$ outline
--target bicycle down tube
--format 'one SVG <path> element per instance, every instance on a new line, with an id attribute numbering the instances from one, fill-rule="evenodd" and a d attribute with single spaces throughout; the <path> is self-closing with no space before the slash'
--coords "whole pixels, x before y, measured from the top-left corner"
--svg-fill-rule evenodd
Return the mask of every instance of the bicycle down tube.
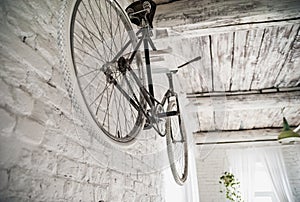
<path id="1" fill-rule="evenodd" d="M 150 62 L 149 46 L 148 42 L 149 38 L 149 34 L 147 29 L 144 28 L 140 30 L 136 33 L 138 34 L 142 31 L 142 36 L 141 36 L 128 60 L 127 60 L 122 56 L 122 52 L 124 48 L 116 55 L 121 58 L 117 59 L 115 56 L 114 60 L 118 60 L 119 69 L 125 76 L 127 69 L 133 77 L 139 88 L 143 96 L 150 107 L 151 108 L 155 106 L 154 89 L 153 90 L 152 76 Z M 146 60 L 147 75 L 149 91 L 147 91 L 136 74 L 132 69 L 130 66 L 136 55 L 140 47 L 142 42 L 144 43 L 145 60 Z M 104 72 L 109 80 L 111 81 L 124 96 L 132 105 L 136 110 L 140 110 L 142 109 L 138 100 L 132 89 L 130 82 L 126 79 L 125 80 L 129 87 L 131 92 L 132 92 L 135 99 L 135 101 L 131 98 L 129 94 L 124 90 L 122 88 L 118 83 L 110 74 L 106 68 Z M 151 43 L 151 47 L 153 46 Z M 127 46 L 127 44 L 124 45 Z"/>

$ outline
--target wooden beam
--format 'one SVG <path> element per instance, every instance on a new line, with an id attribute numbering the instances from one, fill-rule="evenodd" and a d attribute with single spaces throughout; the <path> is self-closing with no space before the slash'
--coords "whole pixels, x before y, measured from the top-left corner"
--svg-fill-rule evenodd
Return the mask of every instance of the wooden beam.
<path id="1" fill-rule="evenodd" d="M 228 25 L 220 25 L 216 26 L 208 25 L 203 25 L 206 23 L 193 24 L 189 24 L 180 26 L 176 26 L 169 28 L 169 35 L 176 35 L 180 34 L 184 36 L 185 37 L 196 37 L 209 35 L 216 34 L 227 33 L 241 31 L 255 30 L 259 29 L 263 29 L 267 27 L 275 27 L 289 25 L 299 24 L 300 22 L 300 17 L 295 18 L 287 19 L 271 21 L 257 22 L 253 22 L 243 23 Z"/>
<path id="2" fill-rule="evenodd" d="M 193 99 L 193 98 L 212 97 L 218 97 L 237 96 L 243 96 L 261 94 L 267 94 L 282 93 L 295 92 L 300 91 L 300 87 L 291 87 L 289 88 L 271 88 L 256 90 L 238 91 L 219 91 L 205 92 L 191 93 L 187 93 L 187 98 Z"/>
<path id="3" fill-rule="evenodd" d="M 264 129 L 252 129 L 248 130 L 232 131 L 222 131 L 200 132 L 195 132 L 194 135 L 194 141 L 196 145 L 209 144 L 219 144 L 226 143 L 255 142 L 272 141 L 276 141 L 281 129 L 275 128 L 268 128 Z"/>
<path id="4" fill-rule="evenodd" d="M 282 127 L 282 118 L 284 114 L 286 116 L 290 125 L 299 126 L 300 108 L 300 91 L 292 91 L 290 92 L 277 92 L 246 94 L 233 94 L 229 96 L 223 95 L 208 97 L 210 96 L 202 97 L 198 97 L 190 98 L 191 106 L 189 110 L 193 112 L 198 124 L 199 125 L 195 127 L 200 131 L 223 130 L 236 130 L 271 127 Z M 282 115 L 281 110 L 284 106 L 285 108 L 284 112 Z"/>
<path id="5" fill-rule="evenodd" d="M 187 28 L 183 26 L 192 24 L 199 27 L 196 29 L 203 28 L 218 27 L 223 26 L 243 24 L 254 23 L 295 19 L 300 17 L 300 2 L 297 0 L 287 0 L 283 1 L 279 0 L 263 0 L 259 1 L 237 0 L 218 1 L 210 0 L 205 0 L 201 1 L 195 0 L 181 0 L 167 4 L 158 6 L 155 19 L 155 24 L 159 27 L 167 27 Z"/>

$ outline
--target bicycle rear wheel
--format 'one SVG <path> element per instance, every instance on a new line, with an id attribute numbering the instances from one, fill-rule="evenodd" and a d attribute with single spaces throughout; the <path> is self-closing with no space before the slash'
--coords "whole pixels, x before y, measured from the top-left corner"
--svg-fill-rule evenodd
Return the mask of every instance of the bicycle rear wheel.
<path id="1" fill-rule="evenodd" d="M 171 116 L 167 118 L 166 127 L 166 138 L 168 155 L 171 169 L 174 178 L 177 184 L 182 185 L 186 181 L 188 173 L 188 158 L 187 137 L 186 132 L 184 127 L 184 123 L 179 114 L 175 116 Z M 167 110 L 168 112 L 173 111 L 179 111 L 179 107 L 177 101 L 173 100 L 168 105 Z"/>
<path id="2" fill-rule="evenodd" d="M 137 41 L 136 36 L 132 29 L 130 21 L 117 2 L 113 0 L 77 0 L 71 12 L 69 35 L 69 45 L 71 57 L 77 84 L 84 104 L 89 114 L 100 129 L 112 140 L 119 143 L 127 143 L 132 141 L 140 131 L 144 123 L 144 117 L 141 109 L 145 107 L 144 100 L 140 93 L 140 89 L 130 73 L 131 72 L 121 72 L 117 62 L 122 57 L 127 58 L 133 50 Z M 142 83 L 144 82 L 144 77 L 141 58 L 138 52 L 132 63 L 131 67 Z M 140 104 L 140 109 L 134 108 L 127 97 L 127 99 L 116 86 L 116 83 L 128 94 L 131 99 Z"/>

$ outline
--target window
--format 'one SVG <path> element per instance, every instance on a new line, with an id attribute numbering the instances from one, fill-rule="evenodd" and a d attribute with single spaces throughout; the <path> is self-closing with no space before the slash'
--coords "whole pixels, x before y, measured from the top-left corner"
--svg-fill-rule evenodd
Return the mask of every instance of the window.
<path id="1" fill-rule="evenodd" d="M 274 189 L 272 184 L 271 179 L 266 169 L 263 164 L 263 163 L 258 161 L 255 165 L 255 180 L 254 191 L 255 193 L 254 198 L 254 202 L 278 202 L 274 193 Z"/>

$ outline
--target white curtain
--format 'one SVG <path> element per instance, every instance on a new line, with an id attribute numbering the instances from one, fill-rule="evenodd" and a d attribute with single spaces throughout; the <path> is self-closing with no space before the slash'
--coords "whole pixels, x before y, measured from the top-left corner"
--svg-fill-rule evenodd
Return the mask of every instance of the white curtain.
<path id="1" fill-rule="evenodd" d="M 237 177 L 241 184 L 241 190 L 242 196 L 245 201 L 250 202 L 254 201 L 255 167 L 256 163 L 259 161 L 263 163 L 269 174 L 273 185 L 275 194 L 279 202 L 295 202 L 287 175 L 286 169 L 283 157 L 280 147 L 267 147 L 261 148 L 234 149 L 227 151 L 228 158 L 230 170 L 229 171 L 231 172 Z"/>
<path id="2" fill-rule="evenodd" d="M 256 158 L 255 149 L 234 149 L 232 150 L 228 150 L 227 153 L 229 164 L 229 172 L 230 172 L 235 175 L 235 176 L 238 180 L 240 183 L 240 189 L 243 201 L 252 202 L 254 199 L 254 177 Z"/>
<path id="3" fill-rule="evenodd" d="M 295 200 L 291 190 L 290 184 L 288 179 L 285 165 L 283 157 L 281 148 L 265 148 L 259 150 L 262 158 L 262 161 L 267 169 L 272 181 L 273 186 L 275 190 L 275 193 L 280 202 L 294 202 Z"/>

